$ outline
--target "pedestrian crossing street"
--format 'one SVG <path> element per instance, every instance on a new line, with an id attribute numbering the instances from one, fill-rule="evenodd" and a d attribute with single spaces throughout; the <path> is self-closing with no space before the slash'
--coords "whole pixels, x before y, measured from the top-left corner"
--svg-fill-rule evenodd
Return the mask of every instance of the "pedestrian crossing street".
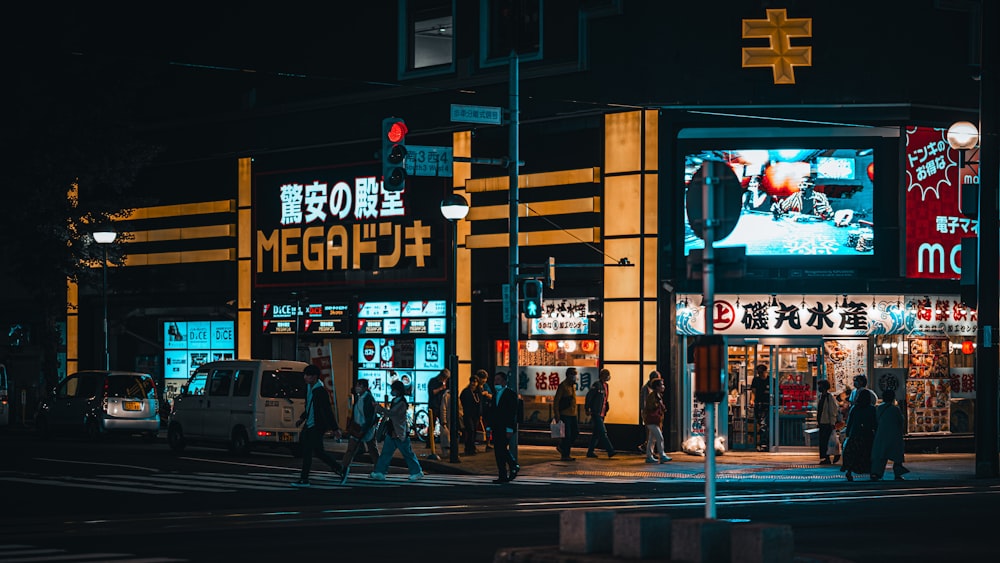
<path id="1" fill-rule="evenodd" d="M 244 474 L 232 474 L 201 472 L 180 474 L 170 473 L 143 475 L 110 474 L 84 477 L 25 475 L 1 475 L 0 481 L 20 485 L 83 489 L 151 495 L 165 495 L 189 493 L 232 493 L 242 491 L 291 491 L 302 490 L 291 487 L 291 482 L 298 478 L 298 471 L 285 473 L 259 472 Z M 333 473 L 313 471 L 310 476 L 311 487 L 305 490 L 331 490 L 360 488 L 487 486 L 496 487 L 491 476 L 473 475 L 426 475 L 423 479 L 413 482 L 408 481 L 406 474 L 389 474 L 384 482 L 371 479 L 366 471 L 352 472 L 346 484 L 341 485 L 339 477 Z M 580 478 L 558 477 L 532 477 L 521 475 L 511 486 L 582 485 L 596 484 L 597 480 L 592 477 Z"/>
<path id="2" fill-rule="evenodd" d="M 51 563 L 82 562 L 137 563 L 163 563 L 189 561 L 185 559 L 181 559 L 161 557 L 142 557 L 126 553 L 104 552 L 77 552 L 55 548 L 20 544 L 12 544 L 8 545 L 0 544 L 0 563 Z"/>

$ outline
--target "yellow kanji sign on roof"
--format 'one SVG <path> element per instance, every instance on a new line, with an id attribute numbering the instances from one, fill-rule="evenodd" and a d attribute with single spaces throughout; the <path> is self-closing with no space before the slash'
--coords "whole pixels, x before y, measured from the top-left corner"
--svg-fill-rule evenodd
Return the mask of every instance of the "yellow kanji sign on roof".
<path id="1" fill-rule="evenodd" d="M 742 38 L 769 38 L 769 47 L 746 47 L 742 49 L 743 68 L 760 67 L 772 67 L 775 84 L 795 84 L 794 66 L 811 66 L 812 47 L 792 47 L 790 38 L 812 37 L 812 18 L 787 18 L 786 9 L 766 9 L 767 19 L 763 20 L 745 19 L 742 23 Z"/>

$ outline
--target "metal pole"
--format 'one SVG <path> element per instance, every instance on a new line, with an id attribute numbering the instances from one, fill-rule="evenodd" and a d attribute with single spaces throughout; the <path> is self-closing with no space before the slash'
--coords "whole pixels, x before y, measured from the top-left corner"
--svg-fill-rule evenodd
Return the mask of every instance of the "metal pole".
<path id="1" fill-rule="evenodd" d="M 519 169 L 519 62 L 516 50 L 512 50 L 510 56 L 509 101 L 510 110 L 509 139 L 509 269 L 509 329 L 509 356 L 507 386 L 516 393 L 519 386 L 519 367 L 518 363 L 520 316 L 518 305 L 519 283 Z M 517 431 L 511 436 L 510 447 L 511 455 L 517 460 Z M 494 431 L 503 431 L 503 429 L 494 429 Z"/>
<path id="2" fill-rule="evenodd" d="M 705 247 L 703 253 L 703 273 L 704 311 L 705 335 L 712 335 L 714 331 L 714 230 L 716 224 L 713 193 L 715 183 L 720 180 L 711 175 L 712 168 L 708 167 L 709 173 L 705 177 L 703 196 L 704 220 L 704 233 Z M 715 497 L 715 453 L 714 449 L 716 408 L 714 402 L 708 401 L 705 404 L 706 428 L 705 461 L 705 518 L 712 519 L 716 518 Z"/>
<path id="3" fill-rule="evenodd" d="M 457 227 L 458 219 L 449 220 L 452 224 L 451 259 L 450 273 L 451 277 L 449 288 L 450 294 L 448 301 L 449 312 L 448 325 L 450 351 L 448 364 L 451 374 L 449 381 L 449 388 L 448 423 L 450 430 L 450 445 L 449 462 L 459 464 L 458 443 L 458 376 L 457 333 L 456 327 L 457 317 L 457 277 L 458 273 L 457 262 L 457 241 L 458 231 Z"/>
<path id="4" fill-rule="evenodd" d="M 987 25 L 994 25 L 1000 15 L 997 2 L 985 1 L 981 3 L 980 22 L 981 75 L 980 86 L 980 176 L 978 260 L 977 283 L 979 328 L 977 332 L 975 427 L 976 457 L 976 478 L 996 478 L 1000 472 L 998 457 L 998 370 L 1000 366 L 996 336 L 1000 326 L 1000 300 L 998 296 L 998 271 L 1000 267 L 1000 221 L 998 217 L 998 188 L 1000 157 L 998 153 L 997 122 L 996 54 L 1000 48 L 994 29 L 987 29 Z"/>
<path id="5" fill-rule="evenodd" d="M 110 370 L 109 339 L 108 307 L 107 286 L 107 267 L 108 255 L 107 244 L 103 244 L 104 258 L 102 265 L 102 277 L 103 321 L 104 353 L 104 364 L 105 370 Z"/>

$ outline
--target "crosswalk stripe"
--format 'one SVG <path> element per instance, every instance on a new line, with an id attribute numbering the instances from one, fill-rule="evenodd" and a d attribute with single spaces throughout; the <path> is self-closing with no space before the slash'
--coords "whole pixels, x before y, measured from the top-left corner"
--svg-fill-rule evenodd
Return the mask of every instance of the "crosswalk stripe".
<path id="1" fill-rule="evenodd" d="M 35 546 L 19 544 L 0 545 L 0 563 L 39 563 L 65 561 L 77 561 L 81 562 L 92 561 L 106 561 L 116 563 L 166 563 L 188 561 L 187 559 L 180 559 L 164 557 L 136 557 L 132 554 L 112 553 L 71 553 L 65 549 L 43 548 Z"/>
<path id="2" fill-rule="evenodd" d="M 130 488 L 113 486 L 92 484 L 76 482 L 70 482 L 53 479 L 10 478 L 0 478 L 4 481 L 46 485 L 79 488 L 84 488 L 134 493 L 137 492 L 134 488 Z M 178 494 L 178 491 L 169 491 L 147 490 L 138 492 L 145 494 Z"/>
<path id="3" fill-rule="evenodd" d="M 245 474 L 227 474 L 200 472 L 189 474 L 130 475 L 119 474 L 88 477 L 53 477 L 39 478 L 17 477 L 0 477 L 0 481 L 127 492 L 137 494 L 178 494 L 187 492 L 220 493 L 232 493 L 241 490 L 274 491 L 292 491 L 291 483 L 297 478 L 298 470 L 291 469 L 286 473 L 253 472 Z M 331 472 L 315 472 L 310 477 L 312 485 L 309 489 L 332 490 L 355 488 L 417 487 L 430 488 L 465 486 L 493 486 L 493 477 L 481 475 L 426 475 L 420 480 L 411 482 L 405 473 L 388 474 L 385 480 L 378 481 L 370 478 L 368 473 L 360 472 L 350 475 L 346 484 L 341 484 L 339 476 Z M 534 477 L 521 475 L 517 478 L 513 485 L 538 487 L 556 484 L 569 485 L 591 485 L 597 483 L 597 479 L 573 477 Z"/>

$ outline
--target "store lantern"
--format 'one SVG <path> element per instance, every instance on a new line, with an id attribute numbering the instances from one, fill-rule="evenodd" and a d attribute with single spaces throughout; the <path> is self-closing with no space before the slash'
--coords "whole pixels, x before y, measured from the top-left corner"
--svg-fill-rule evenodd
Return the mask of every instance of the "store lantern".
<path id="1" fill-rule="evenodd" d="M 539 346 L 538 345 L 538 341 L 534 340 L 527 340 L 525 343 L 525 347 L 526 351 L 532 353 L 537 351 Z"/>
<path id="2" fill-rule="evenodd" d="M 546 352 L 551 353 L 555 353 L 558 348 L 558 343 L 553 340 L 546 340 L 544 345 Z"/>
<path id="3" fill-rule="evenodd" d="M 593 340 L 583 340 L 580 345 L 581 349 L 584 353 L 591 353 L 595 351 L 596 347 L 596 342 Z"/>
<path id="4" fill-rule="evenodd" d="M 961 345 L 962 353 L 966 355 L 971 355 L 975 353 L 975 343 L 970 340 L 964 340 Z"/>

